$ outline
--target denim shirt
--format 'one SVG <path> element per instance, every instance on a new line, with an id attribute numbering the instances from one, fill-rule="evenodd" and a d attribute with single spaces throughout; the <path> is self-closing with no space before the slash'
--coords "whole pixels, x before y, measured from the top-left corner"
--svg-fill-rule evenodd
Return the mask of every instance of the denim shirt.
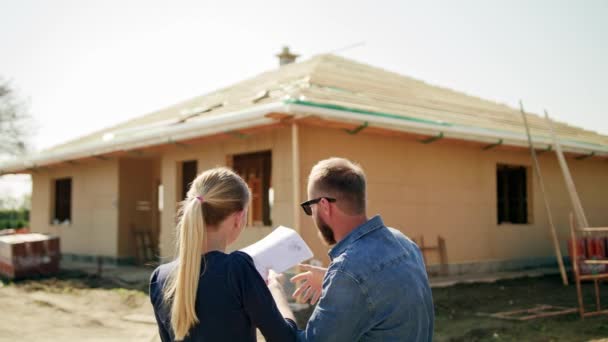
<path id="1" fill-rule="evenodd" d="M 412 241 L 396 230 L 385 226 L 380 216 L 376 216 L 356 228 L 330 250 L 329 254 L 331 261 L 326 275 L 323 281 L 322 296 L 307 325 L 306 329 L 298 332 L 298 341 L 432 341 L 434 320 L 434 313 L 432 295 L 420 250 Z"/>

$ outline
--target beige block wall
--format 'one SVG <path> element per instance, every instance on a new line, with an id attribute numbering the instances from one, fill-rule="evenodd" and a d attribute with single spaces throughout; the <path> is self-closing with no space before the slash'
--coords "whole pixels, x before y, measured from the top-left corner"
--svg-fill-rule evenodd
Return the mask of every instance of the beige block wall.
<path id="1" fill-rule="evenodd" d="M 289 128 L 280 128 L 249 136 L 245 138 L 235 137 L 196 145 L 184 146 L 175 146 L 169 151 L 164 152 L 161 161 L 161 170 L 164 195 L 164 208 L 161 214 L 160 252 L 164 261 L 172 259 L 174 252 L 174 237 L 177 205 L 180 198 L 179 189 L 180 179 L 179 172 L 180 163 L 187 160 L 197 160 L 199 173 L 217 166 L 226 166 L 227 156 L 235 154 L 246 153 L 268 150 L 272 150 L 272 159 L 271 182 L 274 193 L 274 205 L 271 212 L 272 227 L 247 227 L 235 243 L 229 247 L 229 251 L 238 249 L 256 241 L 268 234 L 275 227 L 279 225 L 291 225 L 293 221 L 292 189 L 291 144 L 291 132 Z"/>
<path id="2" fill-rule="evenodd" d="M 157 241 L 159 230 L 159 217 L 157 191 L 158 185 L 160 181 L 160 160 L 155 159 L 133 158 L 122 158 L 119 163 L 119 209 L 119 222 L 118 251 L 120 257 L 136 257 L 136 245 L 133 236 L 131 227 L 141 230 L 149 230 L 152 234 L 153 239 Z"/>
<path id="3" fill-rule="evenodd" d="M 439 234 L 446 239 L 449 263 L 483 262 L 553 256 L 553 252 L 542 198 L 537 181 L 529 168 L 528 179 L 534 192 L 530 194 L 532 223 L 525 225 L 497 225 L 496 220 L 496 163 L 532 166 L 527 150 L 489 150 L 442 141 L 426 145 L 407 139 L 360 134 L 352 136 L 339 130 L 300 126 L 300 179 L 301 201 L 306 200 L 306 179 L 311 168 L 317 161 L 332 156 L 344 156 L 362 164 L 368 176 L 368 215 L 381 214 L 387 225 L 397 228 L 410 237 L 422 236 L 431 244 Z M 112 256 L 132 256 L 128 230 L 129 222 L 135 220 L 137 224 L 154 226 L 154 221 L 160 221 L 160 256 L 171 259 L 174 249 L 173 239 L 179 188 L 178 165 L 185 160 L 197 159 L 199 172 L 213 167 L 226 165 L 227 155 L 272 150 L 272 184 L 275 194 L 274 206 L 271 211 L 273 227 L 248 227 L 230 250 L 238 249 L 260 239 L 278 225 L 293 226 L 291 128 L 280 128 L 244 138 L 234 138 L 183 147 L 176 146 L 164 152 L 160 161 L 147 163 L 127 160 L 91 161 L 44 170 L 33 174 L 33 188 L 31 226 L 34 232 L 60 234 L 64 253 Z M 567 159 L 591 226 L 608 225 L 608 212 L 605 205 L 608 192 L 608 163 L 604 160 L 591 159 L 581 160 Z M 567 251 L 569 199 L 555 154 L 543 153 L 539 158 L 564 255 Z M 65 177 L 73 178 L 72 221 L 70 226 L 51 226 L 52 180 Z M 159 178 L 164 186 L 164 209 L 159 218 L 152 215 L 140 215 L 130 203 L 151 199 L 155 208 L 154 193 L 157 186 L 147 187 Z M 321 243 L 311 219 L 300 213 L 301 234 L 311 246 L 317 259 L 327 262 L 327 247 Z"/>
<path id="4" fill-rule="evenodd" d="M 311 168 L 317 161 L 333 156 L 345 157 L 360 163 L 366 171 L 368 182 L 368 215 L 381 214 L 386 224 L 399 229 L 412 238 L 422 236 L 428 244 L 435 244 L 438 234 L 446 238 L 449 263 L 463 263 L 495 261 L 553 256 L 546 213 L 537 180 L 533 175 L 528 150 L 507 150 L 495 149 L 484 151 L 479 147 L 467 146 L 441 141 L 426 145 L 407 139 L 362 134 L 350 135 L 342 131 L 315 127 L 300 127 L 301 165 L 301 195 L 306 198 L 306 178 Z M 497 225 L 496 166 L 499 163 L 529 166 L 528 182 L 532 181 L 533 191 L 530 195 L 532 223 L 524 225 Z M 568 159 L 572 174 L 591 225 L 608 225 L 608 211 L 605 204 L 608 197 L 608 163 L 604 160 L 580 160 Z M 562 253 L 567 254 L 569 200 L 561 172 L 554 153 L 544 153 L 539 158 L 562 247 Z M 327 262 L 327 247 L 321 243 L 311 218 L 301 215 L 302 234 L 312 247 L 316 256 Z M 430 258 L 430 264 L 437 261 Z"/>
<path id="5" fill-rule="evenodd" d="M 118 205 L 118 161 L 113 160 L 105 161 L 92 161 L 41 170 L 32 174 L 33 187 L 32 200 L 31 227 L 34 232 L 54 234 L 60 236 L 62 253 L 96 255 L 114 257 L 118 256 L 117 243 Z M 51 224 L 54 196 L 54 179 L 72 177 L 72 221 L 69 226 Z"/>

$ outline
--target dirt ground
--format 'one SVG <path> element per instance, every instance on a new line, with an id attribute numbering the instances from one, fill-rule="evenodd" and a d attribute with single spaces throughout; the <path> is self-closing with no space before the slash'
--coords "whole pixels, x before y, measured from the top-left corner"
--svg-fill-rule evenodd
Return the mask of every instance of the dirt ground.
<path id="1" fill-rule="evenodd" d="M 23 281 L 12 283 L 3 282 L 0 286 L 0 341 L 155 341 L 159 341 L 146 290 L 146 284 L 122 286 L 107 280 L 99 279 L 74 272 L 64 272 L 57 278 Z M 435 341 L 586 341 L 608 337 L 608 316 L 589 318 L 583 321 L 575 314 L 523 322 L 514 322 L 480 316 L 479 313 L 490 313 L 532 307 L 538 303 L 571 307 L 576 307 L 575 287 L 563 287 L 558 276 L 549 276 L 540 278 L 525 278 L 488 284 L 468 284 L 433 290 L 436 314 Z M 586 286 L 588 295 L 587 302 L 591 308 L 593 302 L 591 284 Z M 604 290 L 603 302 L 608 304 L 608 291 Z M 299 320 L 307 319 L 300 315 Z"/>
<path id="2" fill-rule="evenodd" d="M 111 283 L 71 272 L 62 274 L 59 278 L 23 281 L 12 283 L 3 282 L 0 288 L 0 341 L 161 341 L 158 337 L 155 322 L 151 321 L 152 308 L 145 291 L 121 288 Z"/>
<path id="3" fill-rule="evenodd" d="M 435 341 L 586 341 L 608 337 L 608 316 L 600 316 L 581 320 L 578 314 L 571 314 L 550 318 L 537 319 L 525 322 L 513 322 L 487 317 L 478 316 L 479 313 L 492 313 L 529 308 L 541 304 L 577 308 L 576 291 L 574 285 L 563 287 L 560 276 L 547 276 L 539 278 L 525 278 L 488 284 L 457 285 L 452 287 L 433 290 L 436 315 Z M 592 284 L 584 284 L 585 299 L 588 309 L 593 309 L 594 298 Z M 608 292 L 605 283 L 599 287 L 604 293 L 600 300 L 608 307 Z"/>

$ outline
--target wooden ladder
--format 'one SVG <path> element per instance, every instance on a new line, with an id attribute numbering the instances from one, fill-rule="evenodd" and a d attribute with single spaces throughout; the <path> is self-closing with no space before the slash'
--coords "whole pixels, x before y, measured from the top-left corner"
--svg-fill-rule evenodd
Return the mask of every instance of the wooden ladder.
<path id="1" fill-rule="evenodd" d="M 577 231 L 590 235 L 593 233 L 608 233 L 608 227 L 590 227 L 576 228 L 573 214 L 571 212 L 570 216 L 571 252 L 571 257 L 573 273 L 576 286 L 579 307 L 579 311 L 581 319 L 588 317 L 608 314 L 608 309 L 601 309 L 599 282 L 608 279 L 608 273 L 588 274 L 581 274 L 581 271 L 579 267 L 578 246 L 576 232 Z M 590 280 L 594 282 L 595 292 L 595 299 L 596 309 L 593 311 L 585 311 L 582 292 L 581 281 Z M 584 259 L 582 264 L 591 265 L 608 265 L 608 259 L 595 260 L 589 259 Z"/>
<path id="2" fill-rule="evenodd" d="M 136 229 L 132 226 L 132 232 L 135 243 L 136 253 L 136 260 L 138 264 L 143 264 L 157 261 L 157 249 L 154 243 L 151 232 L 145 229 Z"/>
<path id="3" fill-rule="evenodd" d="M 447 276 L 449 272 L 448 267 L 448 261 L 447 256 L 446 243 L 444 238 L 440 236 L 437 237 L 437 245 L 431 246 L 425 245 L 424 236 L 421 235 L 420 237 L 412 239 L 418 246 L 422 254 L 423 259 L 427 270 L 428 275 L 430 267 L 429 269 L 427 258 L 427 253 L 432 252 L 438 253 L 439 261 L 439 276 Z"/>

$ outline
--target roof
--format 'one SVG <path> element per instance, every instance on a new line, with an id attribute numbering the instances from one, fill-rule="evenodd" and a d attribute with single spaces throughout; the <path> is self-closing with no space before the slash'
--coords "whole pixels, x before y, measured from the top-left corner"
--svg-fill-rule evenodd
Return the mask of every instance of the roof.
<path id="1" fill-rule="evenodd" d="M 304 108 L 311 113 L 325 111 L 350 113 L 349 121 L 356 119 L 366 122 L 375 118 L 397 121 L 402 128 L 423 126 L 440 131 L 462 131 L 461 137 L 466 140 L 468 135 L 481 135 L 487 137 L 514 137 L 525 142 L 525 133 L 520 112 L 507 106 L 448 89 L 428 84 L 416 79 L 333 55 L 320 55 L 303 62 L 286 65 L 220 90 L 194 98 L 76 139 L 29 157 L 29 164 L 43 165 L 45 161 L 39 157 L 45 155 L 67 156 L 67 152 L 94 148 L 107 153 L 114 148 L 142 147 L 159 141 L 142 139 L 136 144 L 121 147 L 116 143 L 122 137 L 137 140 L 138 133 L 183 128 L 197 124 L 202 127 L 215 118 L 254 109 L 277 111 L 289 112 L 289 108 Z M 608 136 L 559 122 L 554 122 L 555 131 L 564 145 L 570 143 L 585 151 L 608 154 Z M 535 141 L 548 141 L 549 133 L 544 119 L 534 114 L 526 114 Z M 9 167 L 0 165 L 0 173 L 20 169 L 13 163 Z M 190 136 L 202 134 L 193 132 Z"/>

